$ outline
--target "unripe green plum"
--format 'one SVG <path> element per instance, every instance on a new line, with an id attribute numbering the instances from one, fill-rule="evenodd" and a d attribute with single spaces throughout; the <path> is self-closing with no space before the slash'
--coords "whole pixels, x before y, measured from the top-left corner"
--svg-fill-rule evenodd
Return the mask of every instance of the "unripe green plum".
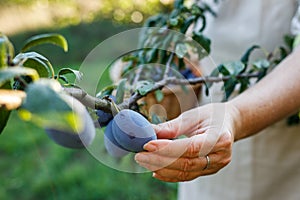
<path id="1" fill-rule="evenodd" d="M 157 139 L 155 132 L 149 121 L 147 120 L 139 113 L 129 109 L 124 109 L 119 112 L 114 118 L 112 124 L 112 131 L 115 139 L 123 148 L 133 152 L 139 152 L 143 151 L 143 145 L 150 141 Z"/>
<path id="2" fill-rule="evenodd" d="M 119 158 L 124 156 L 128 154 L 129 152 L 129 151 L 123 148 L 116 140 L 113 135 L 112 129 L 112 125 L 113 121 L 111 120 L 106 127 L 104 134 L 104 144 L 107 151 L 109 155 L 113 156 L 114 157 L 119 157 Z"/>
<path id="3" fill-rule="evenodd" d="M 53 141 L 62 146 L 69 148 L 83 148 L 91 144 L 92 142 L 95 137 L 95 133 L 96 133 L 94 124 L 92 119 L 88 112 L 83 104 L 82 104 L 76 99 L 70 96 L 66 95 L 64 97 L 67 103 L 72 107 L 73 111 L 81 117 L 83 121 L 83 127 L 82 131 L 78 132 L 79 131 L 75 132 L 70 131 L 57 129 L 56 127 L 46 127 L 45 130 L 48 135 Z"/>

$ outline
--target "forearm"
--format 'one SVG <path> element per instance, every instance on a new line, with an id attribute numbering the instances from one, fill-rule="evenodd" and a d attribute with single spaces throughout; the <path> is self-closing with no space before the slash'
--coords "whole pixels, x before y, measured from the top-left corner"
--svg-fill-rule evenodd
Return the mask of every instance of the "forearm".
<path id="1" fill-rule="evenodd" d="M 294 112 L 296 112 L 300 107 L 300 48 L 295 51 L 283 61 L 269 74 L 258 83 L 232 100 L 228 102 L 228 106 L 232 108 L 234 118 L 235 128 L 234 132 L 235 136 L 235 141 L 249 136 L 256 133 L 261 130 Z"/>

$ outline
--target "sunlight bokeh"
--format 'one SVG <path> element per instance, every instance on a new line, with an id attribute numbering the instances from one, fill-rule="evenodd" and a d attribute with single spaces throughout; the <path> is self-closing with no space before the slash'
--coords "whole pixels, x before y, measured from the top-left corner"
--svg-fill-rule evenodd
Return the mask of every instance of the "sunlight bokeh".
<path id="1" fill-rule="evenodd" d="M 136 0 L 116 0 L 112 1 L 108 0 L 87 0 L 83 1 L 75 0 L 65 0 L 61 1 L 53 0 L 27 0 L 29 1 L 21 0 L 2 0 L 0 3 L 0 23 L 1 31 L 7 34 L 12 34 L 27 30 L 33 30 L 38 28 L 57 27 L 62 27 L 70 25 L 76 25 L 82 23 L 88 23 L 98 19 L 110 19 L 118 23 L 132 23 L 141 24 L 147 17 L 164 9 L 167 9 L 172 4 L 174 0 L 146 0 L 142 1 Z"/>

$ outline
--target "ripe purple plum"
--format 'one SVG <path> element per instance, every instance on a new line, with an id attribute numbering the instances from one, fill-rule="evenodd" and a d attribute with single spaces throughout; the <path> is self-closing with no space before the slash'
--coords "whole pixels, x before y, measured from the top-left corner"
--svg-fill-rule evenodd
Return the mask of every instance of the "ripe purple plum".
<path id="1" fill-rule="evenodd" d="M 111 113 L 108 113 L 101 110 L 97 110 L 96 113 L 98 117 L 98 121 L 100 126 L 103 127 L 107 126 L 108 123 L 112 120 L 113 116 Z M 112 95 L 110 95 L 109 98 L 115 102 L 116 101 L 116 97 Z"/>
<path id="2" fill-rule="evenodd" d="M 112 131 L 113 135 L 116 140 L 123 148 L 133 152 L 140 152 L 144 150 L 143 147 L 149 141 L 157 139 L 156 134 L 152 126 L 148 120 L 139 113 L 129 109 L 124 109 L 119 112 L 114 118 L 112 122 Z"/>
<path id="3" fill-rule="evenodd" d="M 124 156 L 128 154 L 129 152 L 129 151 L 125 149 L 118 143 L 114 137 L 112 130 L 112 125 L 113 121 L 111 120 L 106 127 L 104 134 L 104 144 L 107 151 L 109 155 L 119 158 Z"/>
<path id="4" fill-rule="evenodd" d="M 45 130 L 48 135 L 53 141 L 62 146 L 69 148 L 84 148 L 89 145 L 91 144 L 95 137 L 96 131 L 95 132 L 95 127 L 92 119 L 85 107 L 84 105 L 74 98 L 70 96 L 66 95 L 65 98 L 66 102 L 71 106 L 74 112 L 80 116 L 83 121 L 83 128 L 80 132 L 79 130 L 75 132 L 67 130 L 62 130 L 58 129 L 55 127 L 46 127 Z"/>
<path id="5" fill-rule="evenodd" d="M 98 117 L 98 121 L 100 126 L 103 127 L 107 126 L 110 121 L 112 120 L 113 116 L 111 113 L 107 113 L 101 110 L 97 110 L 96 113 Z"/>

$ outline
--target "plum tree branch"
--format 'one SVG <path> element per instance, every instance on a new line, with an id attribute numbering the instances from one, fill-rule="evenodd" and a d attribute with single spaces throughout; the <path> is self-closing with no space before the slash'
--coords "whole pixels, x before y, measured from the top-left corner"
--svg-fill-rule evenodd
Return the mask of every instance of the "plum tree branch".
<path id="1" fill-rule="evenodd" d="M 208 76 L 206 77 L 200 77 L 189 79 L 178 79 L 178 77 L 167 77 L 158 82 L 156 82 L 154 86 L 147 94 L 164 87 L 168 85 L 186 85 L 190 84 L 193 85 L 205 83 L 215 83 L 224 81 L 229 80 L 233 76 L 229 76 L 217 77 Z M 105 112 L 112 112 L 112 107 L 111 109 L 112 103 L 107 100 L 94 97 L 86 93 L 83 89 L 77 88 L 71 87 L 73 88 L 64 88 L 64 91 L 72 96 L 77 99 L 86 106 L 95 109 L 99 109 Z M 127 99 L 122 103 L 117 106 L 121 109 L 129 108 L 133 105 L 140 99 L 145 96 L 135 91 L 131 96 L 131 97 Z M 240 74 L 236 76 L 237 79 L 246 78 L 256 78 L 260 76 L 260 73 L 250 73 Z"/>
<path id="2" fill-rule="evenodd" d="M 176 85 L 186 85 L 190 84 L 193 85 L 205 83 L 213 83 L 222 82 L 230 79 L 233 76 L 229 76 L 217 77 L 208 76 L 206 77 L 200 77 L 189 79 L 179 79 L 176 77 L 167 77 L 158 82 L 156 82 L 153 88 L 148 93 L 152 92 L 156 90 L 161 89 L 167 85 L 171 84 Z M 121 104 L 120 107 L 129 107 L 135 103 L 141 98 L 144 96 L 138 93 L 139 92 L 134 92 L 132 96 Z M 237 79 L 246 78 L 256 78 L 260 76 L 260 73 L 255 72 L 257 73 L 250 73 L 240 74 L 236 76 Z"/>
<path id="3" fill-rule="evenodd" d="M 86 106 L 91 108 L 94 109 L 100 109 L 104 111 L 105 112 L 111 112 L 111 103 L 107 100 L 94 97 L 90 95 L 82 89 L 80 88 L 70 87 L 72 88 L 64 88 L 64 91 L 68 93 L 70 95 L 77 99 Z"/>

